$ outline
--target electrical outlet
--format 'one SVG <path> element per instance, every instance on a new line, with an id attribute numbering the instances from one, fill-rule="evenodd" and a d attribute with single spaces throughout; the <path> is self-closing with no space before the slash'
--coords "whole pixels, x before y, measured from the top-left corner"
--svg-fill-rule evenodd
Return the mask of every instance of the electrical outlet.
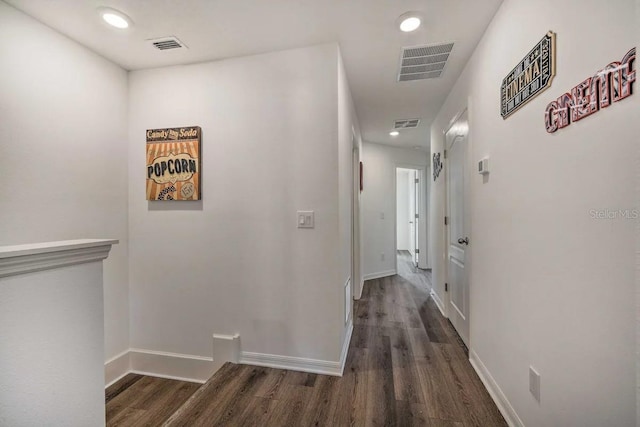
<path id="1" fill-rule="evenodd" d="M 529 372 L 529 389 L 531 393 L 539 403 L 540 401 L 540 374 L 530 365 Z"/>

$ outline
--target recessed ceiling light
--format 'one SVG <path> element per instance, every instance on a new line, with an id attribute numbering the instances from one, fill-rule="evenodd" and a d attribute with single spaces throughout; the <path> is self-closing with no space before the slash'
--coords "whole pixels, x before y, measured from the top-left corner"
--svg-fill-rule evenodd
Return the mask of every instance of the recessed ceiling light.
<path id="1" fill-rule="evenodd" d="M 420 27 L 422 20 L 420 14 L 416 12 L 407 12 L 399 17 L 398 20 L 400 30 L 404 32 L 411 32 L 416 30 Z"/>
<path id="2" fill-rule="evenodd" d="M 391 131 L 389 134 L 389 135 L 394 137 L 399 135 L 399 132 L 397 131 Z"/>
<path id="3" fill-rule="evenodd" d="M 124 29 L 128 28 L 131 24 L 131 20 L 128 16 L 121 12 L 114 9 L 108 8 L 99 8 L 98 11 L 103 20 L 109 25 L 118 29 Z"/>

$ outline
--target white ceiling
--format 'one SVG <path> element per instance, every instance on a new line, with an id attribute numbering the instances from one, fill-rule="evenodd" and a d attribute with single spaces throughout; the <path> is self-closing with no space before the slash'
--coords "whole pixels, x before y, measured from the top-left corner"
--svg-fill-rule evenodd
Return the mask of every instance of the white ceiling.
<path id="1" fill-rule="evenodd" d="M 261 53 L 328 42 L 339 42 L 365 141 L 408 147 L 428 147 L 431 124 L 502 0 L 150 0 L 4 0 L 12 5 L 123 67 L 130 70 L 199 62 Z M 442 78 L 397 83 L 401 47 L 440 43 L 456 42 Z M 99 6 L 108 6 L 126 13 L 135 23 L 129 30 L 115 30 L 103 23 L 97 12 Z M 422 28 L 412 33 L 402 33 L 397 26 L 397 17 L 408 11 L 419 11 L 424 17 Z M 177 36 L 189 49 L 157 51 L 146 40 L 166 36 Z M 389 136 L 394 119 L 421 118 L 420 126 L 416 129 L 403 130 L 397 138 Z"/>

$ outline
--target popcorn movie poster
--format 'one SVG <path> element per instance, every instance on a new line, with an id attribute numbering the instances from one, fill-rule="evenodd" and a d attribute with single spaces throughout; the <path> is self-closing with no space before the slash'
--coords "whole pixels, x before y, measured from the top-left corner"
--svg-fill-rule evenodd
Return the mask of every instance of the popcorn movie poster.
<path id="1" fill-rule="evenodd" d="M 201 128 L 196 126 L 191 127 L 159 129 L 151 129 L 146 131 L 146 159 L 147 163 L 146 172 L 146 190 L 147 200 L 160 201 L 168 200 L 189 201 L 201 200 L 201 181 L 200 177 L 201 169 L 200 153 L 201 147 Z"/>

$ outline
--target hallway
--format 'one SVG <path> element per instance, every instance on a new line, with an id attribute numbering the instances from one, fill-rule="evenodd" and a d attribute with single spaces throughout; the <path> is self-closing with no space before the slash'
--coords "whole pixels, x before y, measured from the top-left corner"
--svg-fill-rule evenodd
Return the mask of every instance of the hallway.
<path id="1" fill-rule="evenodd" d="M 399 257 L 399 270 L 404 277 L 414 276 L 412 281 L 397 275 L 366 282 L 362 299 L 354 303 L 354 329 L 343 378 L 243 365 L 226 364 L 208 382 L 198 389 L 190 383 L 130 375 L 108 389 L 107 426 L 141 425 L 201 426 L 312 426 L 378 425 L 427 426 L 496 426 L 507 425 L 468 361 L 463 347 L 458 344 L 455 332 L 428 296 L 427 289 L 416 277 L 428 278 L 422 271 L 411 272 L 411 266 L 401 253 Z M 171 396 L 177 396 L 172 409 L 167 403 Z M 186 401 L 176 412 L 176 401 Z"/>

